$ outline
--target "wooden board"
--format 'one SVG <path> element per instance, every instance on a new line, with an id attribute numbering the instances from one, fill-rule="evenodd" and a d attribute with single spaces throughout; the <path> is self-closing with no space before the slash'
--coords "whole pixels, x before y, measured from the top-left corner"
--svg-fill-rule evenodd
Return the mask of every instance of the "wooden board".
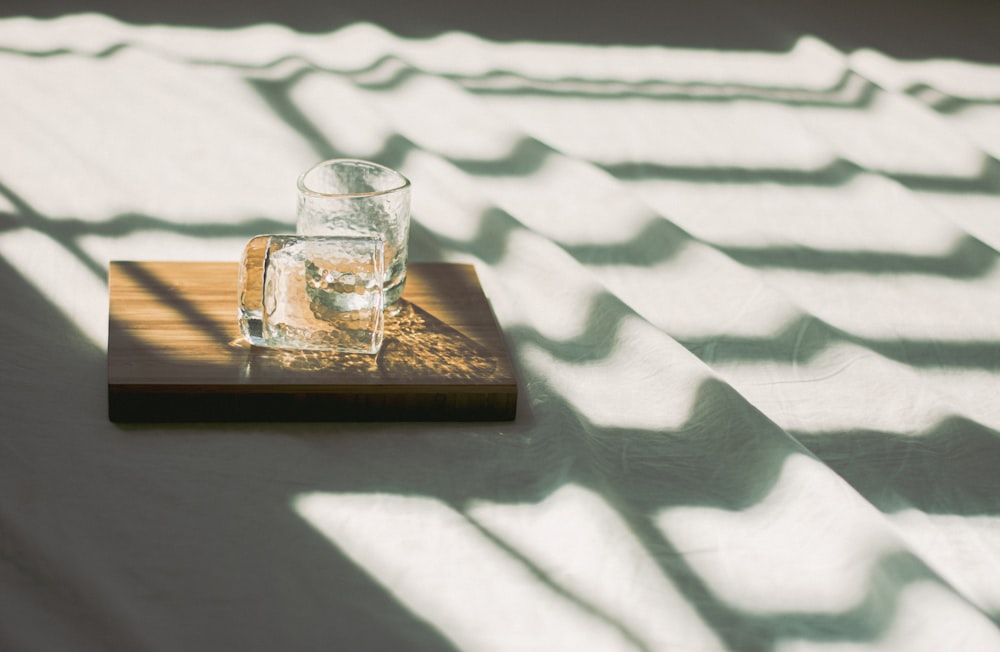
<path id="1" fill-rule="evenodd" d="M 236 302 L 237 264 L 206 262 L 111 262 L 108 357 L 109 419 L 118 422 L 201 421 L 291 421 L 510 420 L 516 416 L 517 384 L 504 339 L 472 265 L 410 263 L 406 288 L 396 313 L 386 317 L 384 346 L 377 356 L 253 347 L 243 340 L 238 329 Z"/>

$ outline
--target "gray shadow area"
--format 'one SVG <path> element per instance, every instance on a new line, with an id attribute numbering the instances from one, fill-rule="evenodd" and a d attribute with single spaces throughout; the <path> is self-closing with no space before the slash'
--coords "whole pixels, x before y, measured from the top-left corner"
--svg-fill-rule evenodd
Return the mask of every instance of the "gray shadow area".
<path id="1" fill-rule="evenodd" d="M 956 58 L 988 62 L 1000 61 L 994 26 L 1000 21 L 1000 8 L 989 0 L 926 0 L 921 2 L 845 0 L 837 3 L 803 3 L 792 0 L 759 0 L 751 4 L 730 0 L 710 0 L 695 4 L 673 1 L 623 0 L 613 3 L 510 0 L 502 4 L 467 3 L 460 0 L 431 0 L 419 4 L 398 2 L 376 3 L 350 0 L 328 3 L 294 0 L 282 3 L 221 1 L 211 3 L 183 0 L 131 3 L 120 0 L 6 0 L 2 14 L 50 17 L 85 11 L 103 12 L 126 22 L 230 28 L 271 21 L 307 33 L 325 32 L 358 21 L 373 22 L 406 37 L 422 38 L 458 30 L 501 41 L 531 40 L 599 44 L 659 45 L 726 50 L 786 51 L 801 34 L 813 34 L 846 51 L 868 46 L 905 59 Z"/>

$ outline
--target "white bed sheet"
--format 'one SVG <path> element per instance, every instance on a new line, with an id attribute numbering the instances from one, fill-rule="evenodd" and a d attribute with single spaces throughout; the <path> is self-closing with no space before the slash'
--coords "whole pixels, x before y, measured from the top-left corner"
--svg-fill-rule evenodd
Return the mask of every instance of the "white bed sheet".
<path id="1" fill-rule="evenodd" d="M 0 648 L 15 650 L 997 650 L 1000 638 L 1000 65 L 964 60 L 903 60 L 873 49 L 844 50 L 806 34 L 785 52 L 490 41 L 462 31 L 414 40 L 365 22 L 314 35 L 268 24 L 236 30 L 130 25 L 94 13 L 50 20 L 0 19 L 0 375 Z M 401 169 L 414 183 L 411 259 L 474 263 L 508 339 L 520 382 L 519 418 L 500 424 L 322 424 L 114 425 L 106 416 L 107 263 L 111 260 L 235 260 L 249 236 L 293 229 L 295 176 L 314 162 L 334 155 L 372 159 Z"/>

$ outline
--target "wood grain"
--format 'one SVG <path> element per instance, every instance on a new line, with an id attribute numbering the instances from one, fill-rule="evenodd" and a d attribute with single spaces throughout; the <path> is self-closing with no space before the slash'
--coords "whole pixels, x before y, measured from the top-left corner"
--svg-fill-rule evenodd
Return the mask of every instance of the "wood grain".
<path id="1" fill-rule="evenodd" d="M 236 284 L 238 269 L 236 263 L 119 261 L 110 263 L 108 367 L 109 418 L 113 421 L 291 421 L 510 420 L 516 416 L 517 384 L 504 339 L 472 266 L 441 263 L 410 263 L 406 289 L 395 313 L 387 316 L 384 345 L 378 356 L 252 347 L 242 339 L 237 325 Z"/>

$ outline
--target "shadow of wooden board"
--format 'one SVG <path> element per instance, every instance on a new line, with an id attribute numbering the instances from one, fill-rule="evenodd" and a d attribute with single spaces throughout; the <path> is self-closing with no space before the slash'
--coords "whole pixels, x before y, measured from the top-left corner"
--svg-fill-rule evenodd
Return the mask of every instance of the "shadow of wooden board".
<path id="1" fill-rule="evenodd" d="M 110 294 L 107 372 L 109 420 L 117 422 L 286 421 L 504 421 L 516 418 L 517 382 L 502 333 L 473 266 L 447 263 L 410 263 L 404 296 L 385 321 L 385 338 L 378 356 L 250 346 L 241 336 L 237 322 L 237 263 L 220 262 L 150 262 L 114 261 L 109 266 Z"/>

